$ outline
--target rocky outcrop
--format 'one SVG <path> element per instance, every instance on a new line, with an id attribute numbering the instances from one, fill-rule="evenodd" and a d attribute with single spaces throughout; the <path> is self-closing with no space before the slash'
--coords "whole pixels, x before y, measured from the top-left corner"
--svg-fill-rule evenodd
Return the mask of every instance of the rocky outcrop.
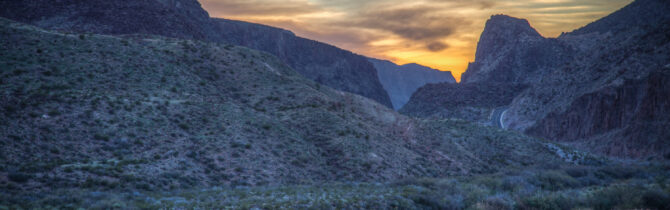
<path id="1" fill-rule="evenodd" d="M 670 113 L 670 72 L 657 71 L 641 79 L 628 80 L 579 97 L 564 111 L 554 111 L 527 130 L 530 135 L 541 136 L 549 139 L 587 145 L 594 151 L 618 156 L 637 157 L 644 157 L 648 154 L 665 154 L 670 152 Z"/>
<path id="2" fill-rule="evenodd" d="M 372 99 L 388 107 L 392 106 L 389 97 L 378 80 L 376 71 L 366 58 L 330 45 L 298 37 L 285 30 L 246 22 L 217 19 L 212 19 L 196 0 L 147 0 L 141 1 L 95 0 L 80 1 L 72 0 L 49 1 L 45 0 L 22 0 L 18 1 L 0 1 L 0 16 L 50 29 L 86 33 L 109 34 L 150 34 L 176 38 L 200 40 L 219 43 L 240 45 L 272 53 L 306 77 L 338 90 L 355 93 Z"/>
<path id="3" fill-rule="evenodd" d="M 469 64 L 468 68 L 461 78 L 463 83 L 489 82 L 494 83 L 515 83 L 526 84 L 538 81 L 548 69 L 565 62 L 572 54 L 570 48 L 561 42 L 560 40 L 544 38 L 534 29 L 529 25 L 528 21 L 503 15 L 494 15 L 488 20 L 478 43 L 475 59 L 475 62 Z"/>
<path id="4" fill-rule="evenodd" d="M 369 61 L 373 64 L 377 71 L 378 77 L 384 88 L 388 93 L 394 108 L 397 110 L 403 107 L 407 103 L 414 92 L 421 87 L 430 83 L 457 83 L 450 71 L 441 71 L 420 65 L 416 64 L 397 65 L 389 61 L 370 58 Z"/>

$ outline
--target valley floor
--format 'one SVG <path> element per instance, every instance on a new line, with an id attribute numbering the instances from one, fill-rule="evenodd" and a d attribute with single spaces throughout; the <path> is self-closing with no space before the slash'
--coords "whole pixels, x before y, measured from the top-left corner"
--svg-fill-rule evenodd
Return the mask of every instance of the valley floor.
<path id="1" fill-rule="evenodd" d="M 328 183 L 317 185 L 311 185 L 252 187 L 229 187 L 181 190 L 174 190 L 170 192 L 144 191 L 122 192 L 112 186 L 87 186 L 90 188 L 60 189 L 52 192 L 28 193 L 7 189 L 0 192 L 0 209 L 37 208 L 75 208 L 79 207 L 101 209 L 119 208 L 124 209 L 192 209 L 196 208 L 213 209 L 386 209 L 570 209 L 581 208 L 604 209 L 631 209 L 635 208 L 668 209 L 670 202 L 670 176 L 667 172 L 670 167 L 669 163 L 646 163 L 593 166 L 560 166 L 554 165 L 540 166 L 521 171 L 513 171 L 484 175 L 451 177 L 439 179 L 410 179 L 387 183 Z"/>

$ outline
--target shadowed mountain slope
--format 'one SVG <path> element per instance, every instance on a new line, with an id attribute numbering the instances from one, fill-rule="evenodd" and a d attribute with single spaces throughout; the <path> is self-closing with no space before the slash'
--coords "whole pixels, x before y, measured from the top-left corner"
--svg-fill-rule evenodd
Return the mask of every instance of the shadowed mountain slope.
<path id="1" fill-rule="evenodd" d="M 222 34 L 229 43 L 243 46 L 268 52 L 275 55 L 302 75 L 317 82 L 336 89 L 362 95 L 372 99 L 388 107 L 392 107 L 390 99 L 377 77 L 377 71 L 371 63 L 364 57 L 338 48 L 330 45 L 299 37 L 287 30 L 256 24 L 239 21 L 220 19 L 213 20 L 223 29 Z"/>
<path id="2" fill-rule="evenodd" d="M 115 35 L 124 34 L 148 34 L 185 39 L 191 39 L 226 44 L 240 45 L 268 52 L 276 56 L 303 75 L 320 83 L 339 90 L 355 93 L 372 99 L 388 107 L 392 107 L 389 97 L 378 80 L 376 71 L 366 58 L 326 44 L 298 37 L 284 30 L 256 24 L 219 19 L 210 19 L 207 13 L 196 0 L 146 0 L 142 1 L 96 0 L 79 1 L 73 0 L 51 1 L 47 0 L 0 1 L 0 16 L 45 28 L 84 33 L 109 34 Z"/>

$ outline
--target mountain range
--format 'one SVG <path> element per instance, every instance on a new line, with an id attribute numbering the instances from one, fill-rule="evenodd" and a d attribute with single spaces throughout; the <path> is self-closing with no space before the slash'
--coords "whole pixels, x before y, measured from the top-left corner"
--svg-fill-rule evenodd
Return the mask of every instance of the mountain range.
<path id="1" fill-rule="evenodd" d="M 305 184 L 329 181 L 384 181 L 415 177 L 437 177 L 450 175 L 488 173 L 504 169 L 540 164 L 589 161 L 590 156 L 566 148 L 557 153 L 551 144 L 521 135 L 481 126 L 458 120 L 418 120 L 401 115 L 367 98 L 335 90 L 306 79 L 272 55 L 243 47 L 146 35 L 118 36 L 60 33 L 1 19 L 0 66 L 11 71 L 2 71 L 2 119 L 13 119 L 0 122 L 0 131 L 3 135 L 1 170 L 27 177 L 21 186 L 4 183 L 3 188 L 37 191 L 58 188 L 78 187 L 94 189 L 132 189 L 159 190 L 226 185 L 252 186 L 256 185 Z M 577 154 L 566 158 L 563 153 Z"/>
<path id="2" fill-rule="evenodd" d="M 643 158 L 650 157 L 659 158 L 668 153 L 670 135 L 668 131 L 670 94 L 667 84 L 669 52 L 668 35 L 670 20 L 670 3 L 660 0 L 638 0 L 608 16 L 572 32 L 563 34 L 557 38 L 543 38 L 524 20 L 502 15 L 495 15 L 488 21 L 478 44 L 475 62 L 470 64 L 463 77 L 462 87 L 455 88 L 447 84 L 422 88 L 413 95 L 404 113 L 415 116 L 439 116 L 447 110 L 471 110 L 448 116 L 483 122 L 489 121 L 488 114 L 497 108 L 505 110 L 501 126 L 535 136 L 576 145 L 583 149 L 614 156 Z M 498 97 L 473 98 L 469 97 L 457 98 L 453 101 L 435 99 L 446 92 L 450 95 L 469 94 L 472 88 L 494 95 L 499 92 Z"/>
<path id="3" fill-rule="evenodd" d="M 557 38 L 544 38 L 525 20 L 503 15 L 492 15 L 481 35 L 474 62 L 469 65 L 461 83 L 456 83 L 451 73 L 413 64 L 402 65 L 354 54 L 330 45 L 298 37 L 288 30 L 252 23 L 209 17 L 196 0 L 156 0 L 134 1 L 110 0 L 28 0 L 20 1 L 0 1 L 0 209 L 76 208 L 111 209 L 670 209 L 670 140 L 670 33 L 670 2 L 663 0 L 637 0 L 613 14 Z"/>

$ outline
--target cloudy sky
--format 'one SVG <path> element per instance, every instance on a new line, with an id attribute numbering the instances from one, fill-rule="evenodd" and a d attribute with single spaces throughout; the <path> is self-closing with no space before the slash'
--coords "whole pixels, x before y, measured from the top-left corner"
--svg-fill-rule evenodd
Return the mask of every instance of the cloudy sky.
<path id="1" fill-rule="evenodd" d="M 328 43 L 367 56 L 391 60 L 399 64 L 417 63 L 441 70 L 450 70 L 459 81 L 460 74 L 465 71 L 468 63 L 473 61 L 477 42 L 487 19 L 494 14 L 503 14 L 528 19 L 532 26 L 546 37 L 556 37 L 562 32 L 571 31 L 619 9 L 633 0 L 434 0 L 205 0 L 199 0 L 211 16 L 259 23 L 288 29 L 300 36 Z"/>

